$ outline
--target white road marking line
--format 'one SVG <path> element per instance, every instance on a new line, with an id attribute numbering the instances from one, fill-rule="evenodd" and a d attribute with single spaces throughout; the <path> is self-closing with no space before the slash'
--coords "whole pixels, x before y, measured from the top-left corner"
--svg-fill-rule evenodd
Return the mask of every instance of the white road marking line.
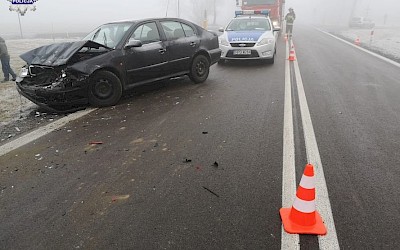
<path id="1" fill-rule="evenodd" d="M 51 123 L 45 126 L 39 128 L 4 145 L 0 146 L 0 157 L 8 153 L 37 139 L 45 135 L 50 133 L 55 130 L 60 128 L 65 125 L 69 122 L 75 120 L 88 114 L 97 109 L 85 109 L 87 110 L 78 111 Z"/>
<path id="2" fill-rule="evenodd" d="M 283 143 L 283 165 L 282 188 L 282 207 L 291 207 L 296 195 L 295 157 L 294 136 L 293 122 L 292 105 L 291 80 L 290 69 L 290 64 L 288 59 L 289 55 L 289 46 L 287 41 L 286 43 L 286 51 L 285 74 L 285 91 L 284 114 Z M 281 249 L 300 249 L 300 240 L 298 234 L 290 234 L 285 231 L 282 224 L 281 245 Z"/>
<path id="3" fill-rule="evenodd" d="M 366 49 L 351 43 L 345 40 L 327 32 L 317 28 L 318 31 L 334 38 L 347 44 L 356 48 L 369 54 L 378 58 L 395 66 L 400 68 L 400 63 L 398 63 L 388 58 L 384 57 L 380 55 L 370 51 Z"/>
<path id="4" fill-rule="evenodd" d="M 328 232 L 326 236 L 318 236 L 319 244 L 320 249 L 340 249 L 337 236 L 330 202 L 326 183 L 322 164 L 316 139 L 308 106 L 304 88 L 298 62 L 298 57 L 294 63 L 294 67 L 298 93 L 300 109 L 301 113 L 307 157 L 309 163 L 313 164 L 316 172 L 316 195 L 317 193 L 316 206 L 317 210 L 321 215 L 327 228 Z"/>

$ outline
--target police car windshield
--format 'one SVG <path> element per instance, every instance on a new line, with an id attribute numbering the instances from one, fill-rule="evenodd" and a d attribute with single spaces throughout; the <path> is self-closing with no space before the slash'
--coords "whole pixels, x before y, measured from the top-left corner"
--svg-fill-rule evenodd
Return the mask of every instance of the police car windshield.
<path id="1" fill-rule="evenodd" d="M 244 19 L 233 19 L 230 23 L 226 29 L 228 31 L 267 31 L 271 30 L 271 27 L 269 22 L 268 19 L 264 18 L 246 18 Z"/>
<path id="2" fill-rule="evenodd" d="M 83 40 L 91 40 L 98 43 L 110 48 L 115 48 L 121 40 L 123 37 L 125 33 L 132 25 L 132 23 L 115 23 L 111 24 L 106 24 L 97 28 L 87 35 Z"/>

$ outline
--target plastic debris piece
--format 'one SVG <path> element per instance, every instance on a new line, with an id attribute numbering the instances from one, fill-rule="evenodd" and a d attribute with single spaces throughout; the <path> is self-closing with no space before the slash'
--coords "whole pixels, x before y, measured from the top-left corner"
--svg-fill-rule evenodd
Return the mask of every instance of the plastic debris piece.
<path id="1" fill-rule="evenodd" d="M 218 162 L 215 161 L 213 164 L 214 167 L 218 167 L 219 166 Z"/>
<path id="2" fill-rule="evenodd" d="M 189 163 L 193 161 L 190 159 L 185 159 L 184 163 Z"/>
<path id="3" fill-rule="evenodd" d="M 203 131 L 202 134 L 208 134 L 208 132 L 207 131 Z"/>
<path id="4" fill-rule="evenodd" d="M 112 200 L 113 202 L 121 200 L 125 200 L 129 198 L 131 196 L 128 194 L 126 195 L 118 195 L 112 196 Z"/>
<path id="5" fill-rule="evenodd" d="M 204 189 L 208 191 L 212 194 L 219 198 L 219 195 L 214 192 L 206 187 L 204 186 L 202 186 Z"/>
<path id="6" fill-rule="evenodd" d="M 101 141 L 93 141 L 88 143 L 90 144 L 88 145 L 99 145 L 104 143 Z"/>

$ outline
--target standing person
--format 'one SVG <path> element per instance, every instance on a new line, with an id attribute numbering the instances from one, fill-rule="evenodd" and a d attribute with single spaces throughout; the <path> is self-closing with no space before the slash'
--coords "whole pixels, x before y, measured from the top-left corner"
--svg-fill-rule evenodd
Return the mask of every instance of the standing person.
<path id="1" fill-rule="evenodd" d="M 0 82 L 3 83 L 9 81 L 9 77 L 11 74 L 12 78 L 12 82 L 16 80 L 16 75 L 10 66 L 10 56 L 9 56 L 7 47 L 5 43 L 5 41 L 1 36 L 0 39 L 0 58 L 2 66 L 2 70 L 4 74 L 4 80 Z"/>
<path id="2" fill-rule="evenodd" d="M 294 10 L 292 9 L 294 8 L 289 8 L 289 13 L 287 13 L 285 17 L 286 25 L 286 33 L 290 36 L 292 35 L 294 19 L 295 21 L 296 17 Z"/>

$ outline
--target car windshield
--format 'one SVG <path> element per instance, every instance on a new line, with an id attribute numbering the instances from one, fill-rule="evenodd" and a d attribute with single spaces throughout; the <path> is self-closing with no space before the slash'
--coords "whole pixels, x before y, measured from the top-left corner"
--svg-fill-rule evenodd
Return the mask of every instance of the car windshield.
<path id="1" fill-rule="evenodd" d="M 116 23 L 112 24 L 106 24 L 101 26 L 97 28 L 91 32 L 85 37 L 84 36 L 83 40 L 91 40 L 98 43 L 113 49 L 117 46 L 123 37 L 125 33 L 132 25 L 132 23 Z"/>
<path id="2" fill-rule="evenodd" d="M 271 28 L 270 24 L 266 18 L 247 18 L 245 19 L 233 19 L 230 23 L 226 29 L 226 30 L 231 31 L 266 31 L 271 30 Z"/>

